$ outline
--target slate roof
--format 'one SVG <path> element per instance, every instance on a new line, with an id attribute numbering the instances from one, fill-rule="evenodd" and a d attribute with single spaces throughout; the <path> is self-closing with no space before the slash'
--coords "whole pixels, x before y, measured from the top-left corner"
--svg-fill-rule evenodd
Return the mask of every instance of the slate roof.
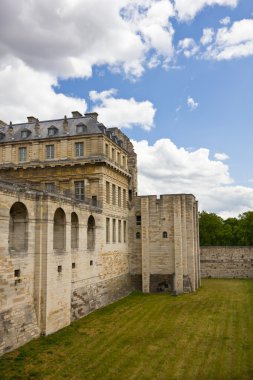
<path id="1" fill-rule="evenodd" d="M 122 146 L 121 140 L 118 140 L 116 136 L 106 128 L 103 124 L 98 122 L 95 117 L 89 116 L 89 113 L 84 116 L 72 117 L 73 118 L 58 119 L 43 121 L 36 121 L 34 117 L 32 122 L 16 124 L 5 125 L 1 124 L 0 129 L 0 144 L 13 141 L 14 142 L 35 140 L 60 138 L 69 136 L 73 136 L 97 134 L 105 134 L 118 145 Z M 55 128 L 56 133 L 54 135 L 50 136 L 48 132 L 49 128 Z M 79 126 L 84 125 L 84 131 L 80 133 L 77 132 L 77 128 L 78 124 Z M 22 137 L 21 134 L 22 131 L 28 131 L 28 137 Z M 13 128 L 12 136 L 9 135 L 9 128 Z"/>

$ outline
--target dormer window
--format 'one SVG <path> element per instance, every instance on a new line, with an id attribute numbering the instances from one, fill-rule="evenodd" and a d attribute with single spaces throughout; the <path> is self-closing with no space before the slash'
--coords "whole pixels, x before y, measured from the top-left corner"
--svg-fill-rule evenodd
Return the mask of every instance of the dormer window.
<path id="1" fill-rule="evenodd" d="M 0 140 L 4 139 L 5 135 L 5 133 L 1 132 L 0 133 Z"/>
<path id="2" fill-rule="evenodd" d="M 86 124 L 85 126 L 83 123 L 79 123 L 81 124 L 77 124 L 76 127 L 76 133 L 78 134 L 85 133 L 87 130 Z"/>
<path id="3" fill-rule="evenodd" d="M 52 126 L 48 128 L 48 136 L 55 136 L 57 134 L 58 130 L 55 126 Z"/>
<path id="4" fill-rule="evenodd" d="M 21 138 L 24 139 L 28 137 L 29 137 L 29 136 L 31 132 L 30 130 L 26 129 L 25 129 L 21 131 Z"/>

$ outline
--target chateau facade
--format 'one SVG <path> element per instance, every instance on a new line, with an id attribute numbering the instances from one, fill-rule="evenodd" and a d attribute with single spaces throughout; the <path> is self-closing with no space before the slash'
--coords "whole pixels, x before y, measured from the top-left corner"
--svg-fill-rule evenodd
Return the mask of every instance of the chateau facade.
<path id="1" fill-rule="evenodd" d="M 116 128 L 107 128 L 97 121 L 97 113 L 82 114 L 73 111 L 72 118 L 44 121 L 29 116 L 27 123 L 12 125 L 0 121 L 0 317 L 0 354 L 11 350 L 42 334 L 46 335 L 54 332 L 94 310 L 125 296 L 133 290 L 148 292 L 169 292 L 175 294 L 194 291 L 200 286 L 198 219 L 197 203 L 193 195 L 188 194 L 155 196 L 137 196 L 137 158 L 130 139 Z"/>

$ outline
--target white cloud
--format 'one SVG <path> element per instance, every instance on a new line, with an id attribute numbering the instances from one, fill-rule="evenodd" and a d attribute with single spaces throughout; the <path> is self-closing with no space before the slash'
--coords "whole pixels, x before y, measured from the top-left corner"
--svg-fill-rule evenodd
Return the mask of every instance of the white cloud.
<path id="1" fill-rule="evenodd" d="M 236 7 L 239 1 L 240 0 L 191 0 L 193 1 L 187 0 L 174 0 L 175 5 L 175 9 L 178 15 L 179 19 L 183 21 L 187 21 L 193 19 L 199 11 L 200 12 L 204 7 L 209 6 L 213 6 L 217 5 L 222 6 Z"/>
<path id="2" fill-rule="evenodd" d="M 230 158 L 227 154 L 223 153 L 215 153 L 214 156 L 215 159 L 220 161 L 224 161 Z"/>
<path id="3" fill-rule="evenodd" d="M 144 101 L 138 102 L 133 98 L 128 99 L 116 98 L 117 90 L 113 89 L 101 92 L 93 91 L 90 92 L 90 98 L 94 103 L 98 103 L 92 109 L 99 114 L 99 120 L 103 122 L 106 126 L 110 127 L 127 128 L 131 128 L 134 126 L 138 126 L 142 128 L 147 131 L 154 127 L 154 118 L 156 110 L 153 105 L 150 101 Z"/>
<path id="4" fill-rule="evenodd" d="M 12 121 L 15 122 L 26 122 L 26 116 L 34 115 L 40 119 L 47 119 L 63 117 L 67 113 L 73 110 L 78 110 L 81 112 L 86 112 L 86 102 L 82 99 L 75 98 L 66 96 L 62 94 L 56 94 L 51 86 L 57 85 L 57 81 L 55 77 L 49 74 L 35 71 L 26 65 L 21 61 L 10 57 L 6 65 L 1 64 L 0 77 L 0 101 L 1 107 L 0 118 L 6 122 Z"/>
<path id="5" fill-rule="evenodd" d="M 170 1 L 166 0 L 116 0 L 77 0 L 73 1 L 65 0 L 39 0 L 33 1 L 21 0 L 13 2 L 8 0 L 2 0 L 0 7 L 0 34 L 1 38 L 0 51 L 3 62 L 9 54 L 22 60 L 32 68 L 49 72 L 56 77 L 91 77 L 93 65 L 107 65 L 122 71 L 127 75 L 137 77 L 141 76 L 145 68 L 150 50 L 164 59 L 171 59 L 174 55 L 172 40 L 174 32 L 169 18 L 174 15 L 174 10 Z"/>
<path id="6" fill-rule="evenodd" d="M 210 44 L 212 42 L 214 34 L 214 30 L 211 28 L 206 28 L 203 30 L 203 34 L 200 40 L 201 44 L 204 45 Z"/>
<path id="7" fill-rule="evenodd" d="M 225 26 L 229 24 L 230 24 L 231 20 L 229 16 L 223 18 L 218 22 L 222 25 L 226 25 Z"/>
<path id="8" fill-rule="evenodd" d="M 239 21 L 234 22 L 230 28 L 225 27 L 218 29 L 214 43 L 210 45 L 204 55 L 205 58 L 210 59 L 210 58 L 218 60 L 227 60 L 235 58 L 245 57 L 253 55 L 253 19 L 244 19 Z"/>
<path id="9" fill-rule="evenodd" d="M 0 115 L 1 119 L 23 120 L 26 114 L 35 113 L 43 118 L 58 116 L 62 112 L 66 113 L 73 109 L 85 110 L 86 106 L 83 100 L 54 93 L 53 86 L 57 86 L 59 78 L 70 78 L 91 77 L 94 66 L 106 65 L 110 70 L 135 79 L 141 76 L 146 68 L 169 65 L 175 55 L 172 41 L 174 32 L 170 19 L 174 14 L 173 4 L 167 0 L 93 0 L 57 0 L 53 2 L 49 0 L 40 0 L 32 1 L 22 0 L 16 1 L 2 0 L 0 4 L 0 73 L 1 81 L 0 85 L 2 102 Z M 129 117 L 128 126 L 134 124 L 133 117 L 137 116 L 136 123 L 149 130 L 154 125 L 152 120 L 154 112 L 153 106 L 148 102 L 136 102 L 132 99 L 125 101 L 127 105 L 131 104 L 131 110 L 136 109 Z M 117 105 L 124 102 L 124 99 L 118 99 Z M 146 118 L 141 114 L 147 110 Z M 104 114 L 107 109 L 103 108 Z"/>
<path id="10" fill-rule="evenodd" d="M 189 96 L 187 99 L 187 104 L 191 110 L 192 110 L 196 109 L 199 105 L 200 104 L 193 99 L 193 98 Z"/>
<path id="11" fill-rule="evenodd" d="M 198 52 L 199 48 L 195 42 L 194 39 L 190 38 L 186 38 L 184 39 L 179 41 L 178 46 L 178 53 L 183 52 L 184 55 L 188 58 L 194 55 Z"/>
<path id="12" fill-rule="evenodd" d="M 190 193 L 195 195 L 199 201 L 200 209 L 219 213 L 221 215 L 235 215 L 253 208 L 253 189 L 249 187 L 233 185 L 233 180 L 230 176 L 229 171 L 229 167 L 220 161 L 211 160 L 209 157 L 209 150 L 203 148 L 190 152 L 183 148 L 178 148 L 169 138 L 156 141 L 154 145 L 149 145 L 147 141 L 133 141 L 135 150 L 138 155 L 139 195 L 157 194 Z"/>

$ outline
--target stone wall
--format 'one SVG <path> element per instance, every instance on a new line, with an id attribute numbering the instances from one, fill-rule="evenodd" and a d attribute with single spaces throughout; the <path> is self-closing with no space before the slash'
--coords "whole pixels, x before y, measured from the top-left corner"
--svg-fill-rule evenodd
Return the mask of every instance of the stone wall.
<path id="1" fill-rule="evenodd" d="M 120 239 L 117 222 L 116 241 L 112 241 L 112 231 L 110 231 L 110 241 L 106 244 L 106 218 L 111 217 L 122 221 L 126 220 L 127 210 L 120 211 L 116 208 L 106 211 L 90 205 L 75 202 L 65 197 L 47 194 L 39 191 L 23 189 L 16 186 L 0 183 L 0 338 L 0 355 L 17 347 L 42 334 L 48 335 L 70 324 L 73 319 L 79 318 L 98 308 L 106 305 L 130 293 L 131 289 L 128 259 L 128 243 L 123 238 L 123 231 Z M 94 244 L 90 244 L 89 226 L 88 222 L 91 217 L 94 222 Z M 12 240 L 20 239 L 20 227 L 24 232 L 24 244 L 11 244 Z M 73 247 L 73 219 L 78 227 L 78 234 L 75 229 L 76 241 Z"/>
<path id="2" fill-rule="evenodd" d="M 130 278 L 129 274 L 125 274 L 127 275 L 123 275 L 109 279 L 80 287 L 73 290 L 71 300 L 71 319 L 74 320 L 78 319 L 84 316 L 97 309 L 105 306 L 129 294 L 131 288 L 130 285 Z"/>
<path id="3" fill-rule="evenodd" d="M 201 277 L 204 278 L 212 277 L 215 278 L 253 278 L 253 247 L 237 246 L 232 247 L 232 246 L 225 247 L 225 246 L 201 247 L 200 253 L 201 273 Z"/>
<path id="4" fill-rule="evenodd" d="M 130 272 L 133 285 L 139 290 L 141 279 L 142 283 L 142 292 L 148 292 L 171 291 L 177 294 L 190 291 L 194 291 L 200 286 L 199 254 L 198 231 L 197 203 L 193 195 L 181 194 L 179 195 L 161 195 L 160 200 L 155 196 L 140 196 L 135 199 L 134 208 L 131 210 L 129 222 L 129 230 Z"/>

